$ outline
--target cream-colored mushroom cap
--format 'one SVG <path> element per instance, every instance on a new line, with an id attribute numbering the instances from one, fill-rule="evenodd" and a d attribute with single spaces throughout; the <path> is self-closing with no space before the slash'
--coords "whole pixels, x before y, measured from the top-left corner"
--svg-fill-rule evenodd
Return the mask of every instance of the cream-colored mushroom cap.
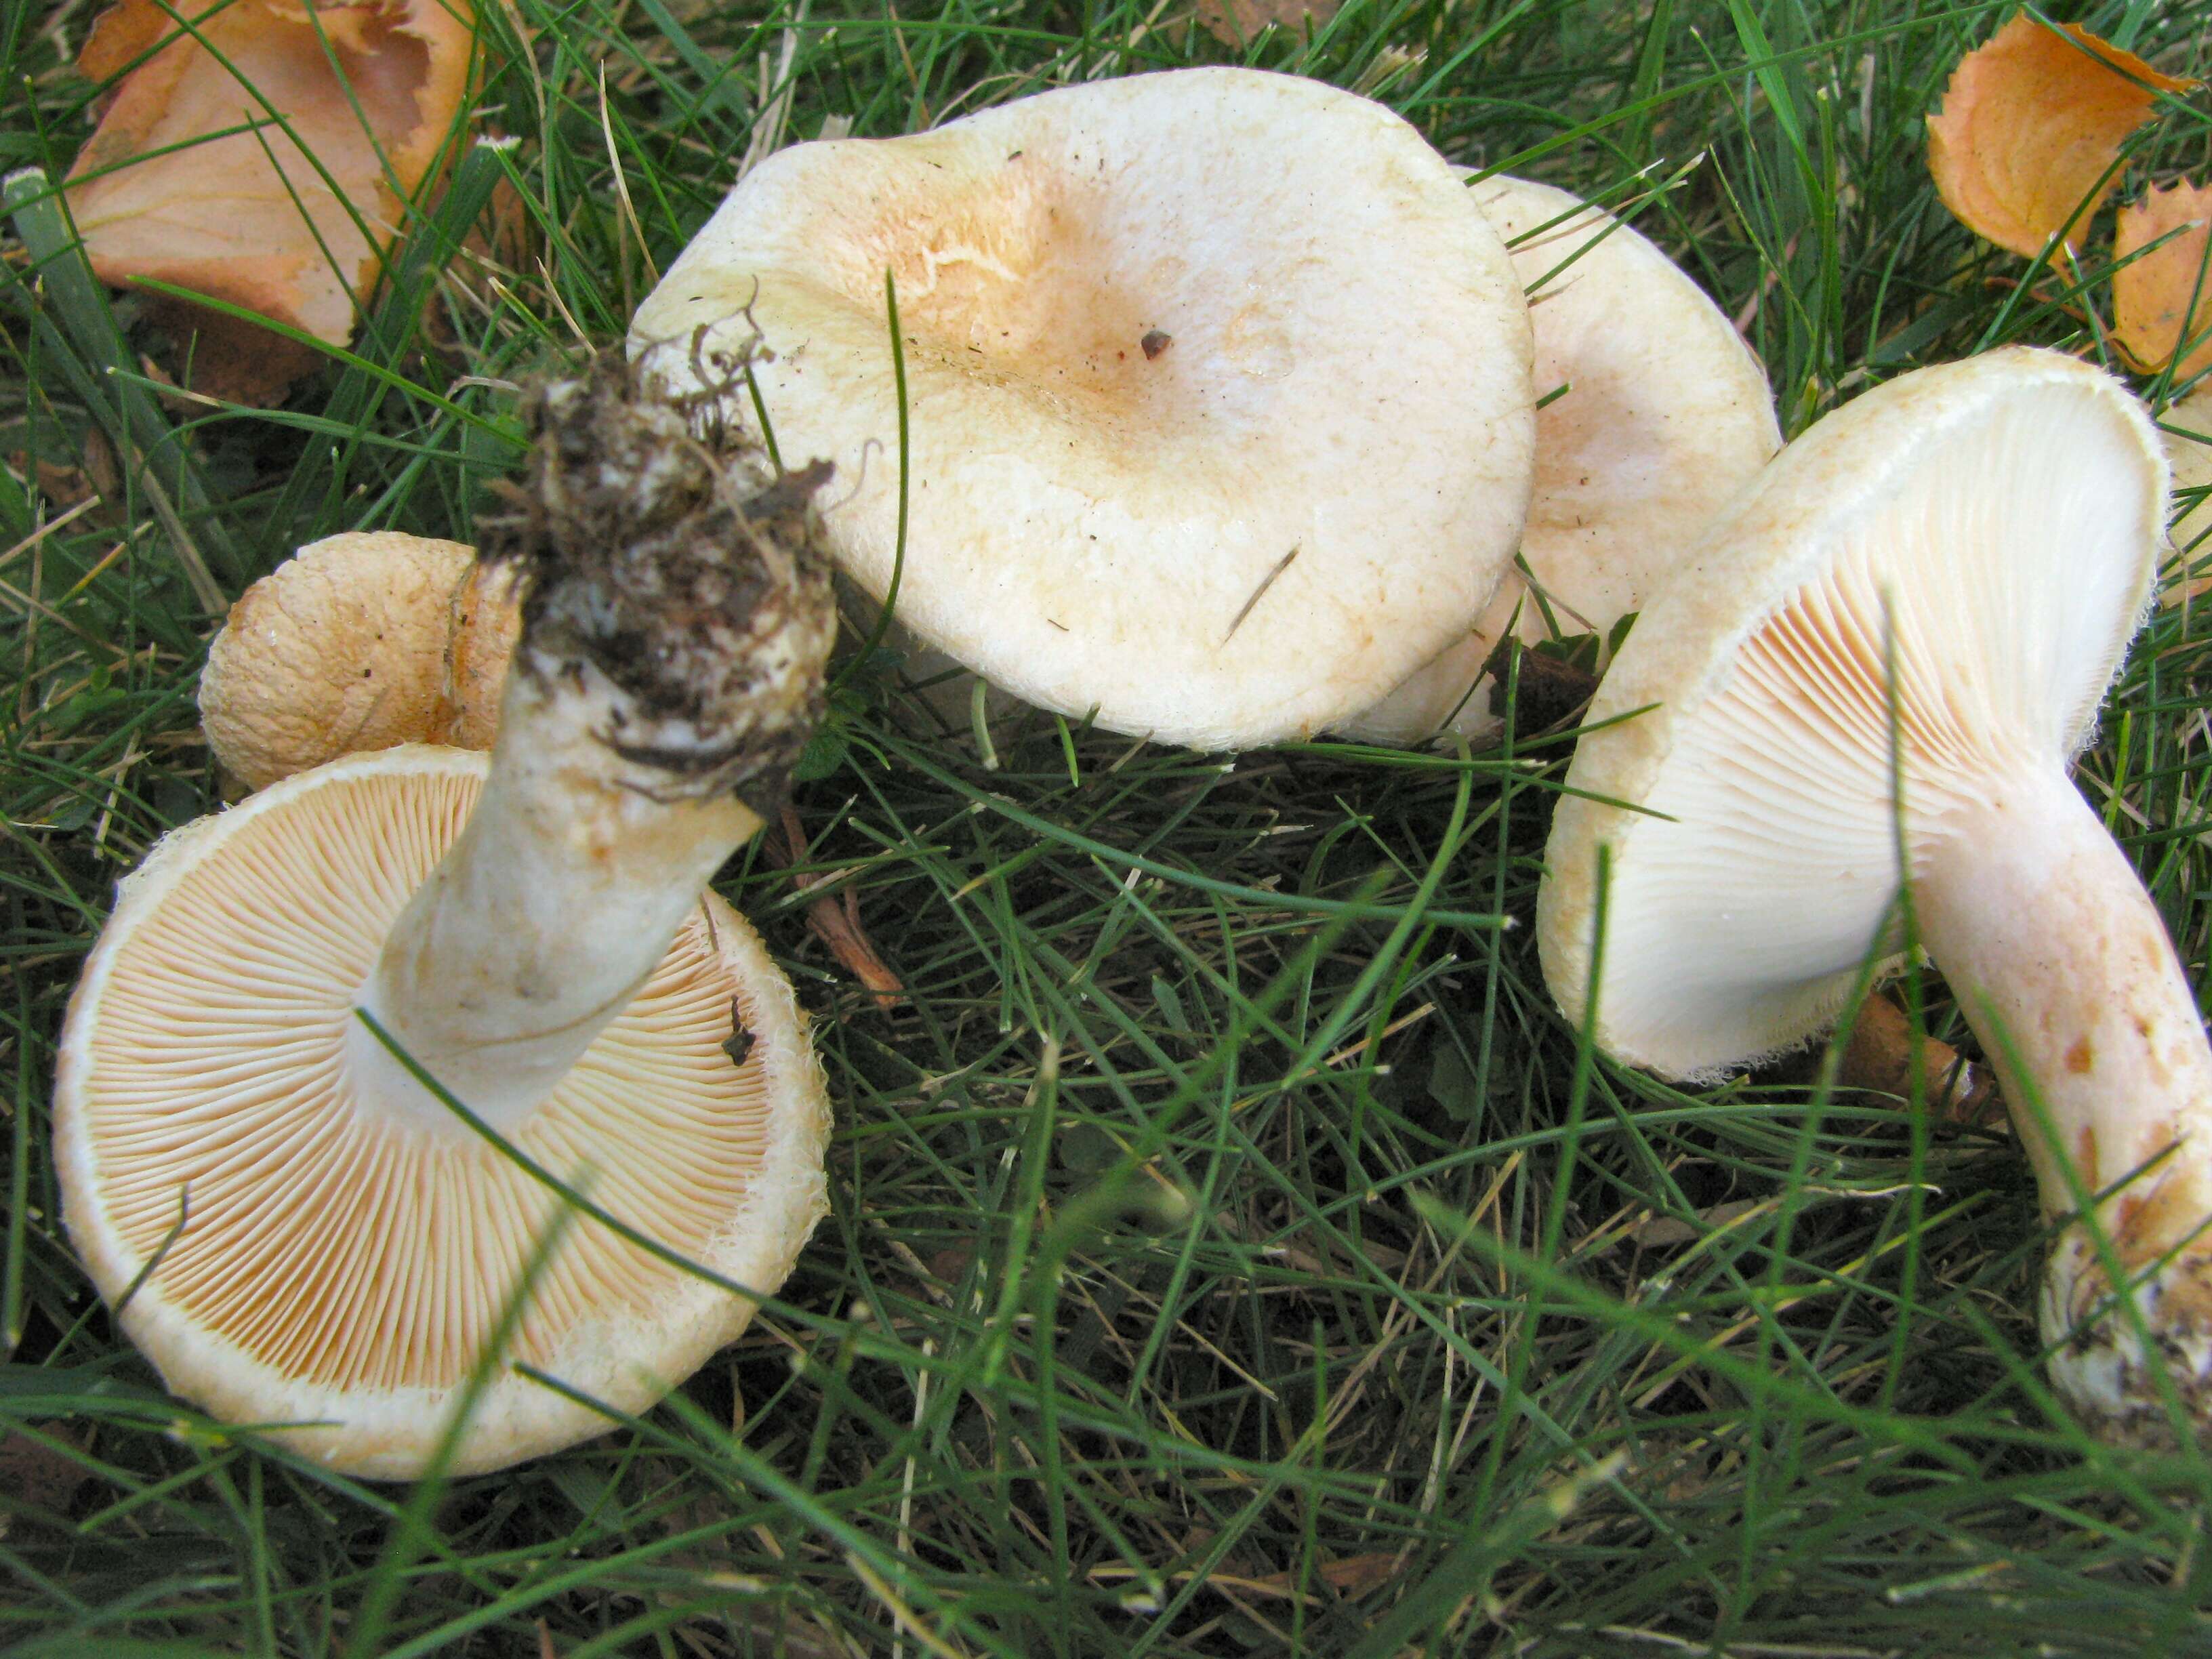
<path id="1" fill-rule="evenodd" d="M 211 642 L 198 693 L 204 731 L 222 769 L 250 791 L 342 756 L 423 741 L 488 749 L 495 736 L 500 696 L 520 629 L 520 609 L 512 568 L 483 567 L 467 545 L 395 532 L 347 532 L 310 544 L 246 589 Z"/>
<path id="2" fill-rule="evenodd" d="M 911 520 L 896 604 L 912 631 L 1020 698 L 1118 730 L 1200 746 L 1243 746 L 1307 735 L 1370 703 L 1473 623 L 1517 546 L 1530 482 L 1533 420 L 1527 308 L 1498 235 L 1419 133 L 1381 106 L 1311 81 L 1238 69 L 1195 69 L 1048 91 L 906 139 L 802 143 L 768 159 L 741 182 L 636 313 L 630 343 L 674 384 L 696 384 L 704 348 L 759 331 L 774 359 L 754 370 L 781 451 L 836 460 L 823 517 L 836 557 L 870 595 L 890 591 L 899 522 L 899 419 L 884 289 L 895 276 L 908 385 Z"/>
<path id="3" fill-rule="evenodd" d="M 483 755 L 414 746 L 350 757 L 288 781 L 166 838 L 129 879 L 71 1003 L 58 1069 L 54 1121 L 67 1225 L 95 1281 L 173 1389 L 224 1420 L 254 1423 L 305 1455 L 361 1475 L 405 1479 L 420 1469 L 561 1204 L 556 1195 L 417 1090 L 404 1099 L 379 1095 L 354 1066 L 354 1006 L 394 920 L 469 817 L 487 770 Z M 715 1273 L 764 1294 L 780 1285 L 824 1205 L 825 1091 L 791 990 L 747 924 L 709 894 L 632 1001 L 510 1138 L 522 1152 L 626 1223 Z M 592 1220 L 577 1216 L 558 1240 L 459 1449 L 460 1471 L 488 1469 L 603 1431 L 608 1419 L 520 1374 L 507 1361 L 534 1366 L 617 1411 L 641 1410 L 743 1329 L 751 1303 L 668 1266 Z"/>
<path id="4" fill-rule="evenodd" d="M 1510 572 L 1475 627 L 1372 708 L 1342 723 L 1345 734 L 1370 741 L 1407 742 L 1449 727 L 1478 738 L 1498 729 L 1481 665 L 1509 628 L 1525 641 L 1608 630 L 1653 593 L 1713 517 L 1782 445 L 1765 371 L 1730 323 L 1692 279 L 1639 233 L 1569 193 L 1546 185 L 1500 175 L 1468 186 L 1487 217 L 1507 241 L 1516 274 L 1528 292 L 1534 336 L 1537 410 L 1534 488 L 1520 555 L 1543 592 L 1540 599 L 1517 569 Z"/>
<path id="5" fill-rule="evenodd" d="M 341 755 L 434 738 L 445 717 L 444 682 L 451 600 L 469 577 L 474 551 L 464 544 L 394 532 L 343 532 L 309 544 L 241 594 L 210 645 L 199 696 L 203 728 L 220 764 L 247 788 L 256 789 Z"/>
<path id="6" fill-rule="evenodd" d="M 1700 1077 L 1797 1044 L 1830 1023 L 1869 953 L 1899 948 L 1883 926 L 1899 885 L 1885 641 L 1894 629 L 1905 824 L 1915 846 L 1942 837 L 1997 772 L 2037 761 L 2061 772 L 2083 740 L 2136 623 L 2154 567 L 2165 480 L 2154 435 L 2140 406 L 2110 376 L 2056 354 L 2014 348 L 1899 378 L 1831 414 L 1784 452 L 1645 608 L 1593 701 L 1553 823 L 1537 920 L 1550 989 L 1576 1018 L 1588 1002 L 1600 845 L 1609 849 L 1602 981 L 1595 1001 L 1597 1039 L 1613 1054 L 1677 1076 Z"/>

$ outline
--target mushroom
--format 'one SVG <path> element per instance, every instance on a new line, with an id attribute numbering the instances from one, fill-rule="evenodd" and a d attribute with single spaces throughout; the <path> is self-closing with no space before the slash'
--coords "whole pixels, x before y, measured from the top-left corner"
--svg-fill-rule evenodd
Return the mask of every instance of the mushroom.
<path id="1" fill-rule="evenodd" d="M 496 568 L 479 569 L 472 549 L 458 543 L 381 532 L 343 533 L 311 544 L 244 592 L 210 644 L 198 696 L 204 731 L 222 769 L 246 789 L 257 789 L 342 755 L 411 742 L 454 742 L 464 747 L 489 747 L 506 665 L 520 623 L 509 578 Z"/>
<path id="2" fill-rule="evenodd" d="M 1501 725 L 1480 683 L 1490 652 L 1509 630 L 1532 645 L 1559 634 L 1608 633 L 1622 617 L 1638 610 L 1729 500 L 1782 445 L 1765 373 L 1729 321 L 1688 276 L 1636 230 L 1560 189 L 1500 174 L 1468 186 L 1490 222 L 1506 240 L 1516 276 L 1529 293 L 1535 349 L 1534 385 L 1540 397 L 1556 392 L 1537 410 L 1534 489 L 1520 553 L 1540 593 L 1516 570 L 1508 574 L 1476 624 L 1378 702 L 1338 725 L 1343 735 L 1370 742 L 1410 743 L 1448 728 L 1480 739 Z"/>
<path id="3" fill-rule="evenodd" d="M 1704 1079 L 1802 1042 L 1832 1021 L 1870 957 L 1891 968 L 1907 939 L 1899 899 L 1995 1067 L 2057 1228 L 2040 1309 L 2054 1382 L 2098 1429 L 2118 1440 L 2156 1444 L 2171 1432 L 2141 1330 L 2164 1357 L 2195 1425 L 2212 1410 L 2212 1062 L 2194 997 L 2154 902 L 2068 774 L 2148 599 L 2164 523 L 2167 468 L 2147 415 L 2112 378 L 2057 354 L 2014 348 L 1899 378 L 1827 416 L 1773 462 L 1644 611 L 1594 700 L 1553 824 L 1537 915 L 1546 976 L 1561 1006 L 1614 1056 L 1674 1077 Z"/>
<path id="4" fill-rule="evenodd" d="M 800 143 L 749 172 L 635 313 L 631 349 L 680 385 L 705 343 L 757 328 L 773 356 L 757 368 L 758 390 L 781 447 L 832 458 L 844 492 L 823 515 L 835 558 L 874 601 L 890 595 L 913 633 L 1019 698 L 1113 729 L 1196 746 L 1244 746 L 1307 735 L 1370 704 L 1468 627 L 1512 558 L 1528 501 L 1533 425 L 1527 309 L 1501 243 L 1444 162 L 1407 124 L 1378 105 L 1308 80 L 1240 69 L 1194 69 L 1057 88 L 903 139 Z M 884 299 L 891 278 L 902 325 L 908 420 L 902 424 Z"/>
<path id="5" fill-rule="evenodd" d="M 126 883 L 71 1003 L 57 1068 L 56 1151 L 70 1237 L 121 1323 L 179 1394 L 342 1470 L 402 1479 L 424 1467 L 478 1364 L 493 1368 L 453 1467 L 490 1468 L 605 1430 L 606 1415 L 509 1367 L 523 1361 L 617 1413 L 641 1409 L 743 1328 L 756 1296 L 778 1285 L 823 1206 L 824 1089 L 790 991 L 746 925 L 702 888 L 781 787 L 817 713 L 834 617 L 805 499 L 768 484 L 751 453 L 716 454 L 687 434 L 685 412 L 633 392 L 621 374 L 555 383 L 536 402 L 533 477 L 513 513 L 487 526 L 490 558 L 524 573 L 524 629 L 490 757 L 416 745 L 350 757 L 297 776 L 166 838 Z M 554 1234 L 561 1200 L 446 1106 L 360 1015 L 537 1166 L 583 1188 L 599 1210 L 724 1280 L 687 1274 L 591 1215 Z M 507 1350 L 489 1352 L 508 1302 L 526 1292 Z"/>

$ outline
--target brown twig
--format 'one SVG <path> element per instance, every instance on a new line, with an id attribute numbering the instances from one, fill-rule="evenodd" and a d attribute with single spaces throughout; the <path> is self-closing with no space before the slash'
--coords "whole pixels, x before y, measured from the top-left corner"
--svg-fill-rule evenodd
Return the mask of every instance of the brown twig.
<path id="1" fill-rule="evenodd" d="M 860 921 L 856 890 L 849 887 L 840 896 L 823 895 L 809 902 L 806 913 L 809 928 L 827 945 L 835 958 L 872 994 L 879 1009 L 889 1012 L 905 991 L 902 981 L 882 961 Z M 778 867 L 788 869 L 806 860 L 810 847 L 793 808 L 787 803 L 781 811 L 781 848 L 780 854 L 775 837 L 767 838 L 763 845 L 769 857 Z M 819 885 L 826 877 L 793 873 L 793 884 L 803 892 Z"/>

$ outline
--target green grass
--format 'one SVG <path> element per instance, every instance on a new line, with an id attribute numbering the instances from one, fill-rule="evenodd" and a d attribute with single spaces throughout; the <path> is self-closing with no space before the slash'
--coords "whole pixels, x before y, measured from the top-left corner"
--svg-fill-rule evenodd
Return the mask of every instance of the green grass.
<path id="1" fill-rule="evenodd" d="M 1044 714 L 997 722 L 992 772 L 875 656 L 845 684 L 830 762 L 799 792 L 817 869 L 848 888 L 911 995 L 881 1012 L 810 937 L 789 877 L 752 858 L 724 872 L 813 1009 L 838 1108 L 828 1219 L 781 1297 L 738 1345 L 643 1421 L 508 1474 L 408 1492 L 339 1480 L 169 1401 L 93 1297 L 58 1227 L 46 1111 L 58 1022 L 117 880 L 163 830 L 219 805 L 191 699 L 212 607 L 306 539 L 365 525 L 467 538 L 474 503 L 514 454 L 506 380 L 619 337 L 629 307 L 718 201 L 787 50 L 788 134 L 892 135 L 1066 80 L 1231 58 L 1169 3 L 752 11 L 661 0 L 520 0 L 489 25 L 504 60 L 480 106 L 513 148 L 464 149 L 351 349 L 272 412 L 211 410 L 164 395 L 139 306 L 92 283 L 52 196 L 15 189 L 0 272 L 0 448 L 61 480 L 122 457 L 108 501 L 75 517 L 0 476 L 0 1060 L 12 1078 L 0 1316 L 0 1650 L 27 1655 L 2125 1655 L 2212 1652 L 2203 1458 L 2127 1456 L 2090 1444 L 2045 1392 L 2031 1311 L 2042 1251 L 2032 1178 L 2002 1137 L 1915 1125 L 1899 1103 L 1753 1078 L 1689 1093 L 1587 1055 L 1545 996 L 1527 923 L 1567 738 L 1535 733 L 1466 759 L 1319 744 L 1224 759 L 1072 732 Z M 1381 92 L 1450 156 L 1626 202 L 1679 173 L 1637 216 L 1747 327 L 1793 432 L 1870 380 L 2014 339 L 2104 356 L 2108 272 L 2036 282 L 1953 222 L 1927 182 L 1921 117 L 2002 6 L 1759 0 L 1353 0 L 1313 41 L 1270 35 L 1249 59 Z M 2083 767 L 2199 975 L 2208 957 L 2206 614 L 2156 620 Z M 0 11 L 0 162 L 66 168 L 91 90 L 69 72 L 85 9 Z M 2184 69 L 2212 10 L 2129 0 L 2065 14 Z M 456 251 L 504 181 L 526 204 L 534 256 L 502 272 Z M 2202 100 L 2142 136 L 2129 185 L 2206 166 Z"/>

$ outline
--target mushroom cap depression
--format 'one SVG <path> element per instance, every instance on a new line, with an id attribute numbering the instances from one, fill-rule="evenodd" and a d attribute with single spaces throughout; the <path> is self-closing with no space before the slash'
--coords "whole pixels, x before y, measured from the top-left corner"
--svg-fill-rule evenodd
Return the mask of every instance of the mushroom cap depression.
<path id="1" fill-rule="evenodd" d="M 99 1287 L 173 1390 L 225 1420 L 258 1424 L 304 1455 L 356 1474 L 405 1479 L 420 1471 L 562 1201 L 427 1096 L 387 1100 L 356 1085 L 346 1060 L 356 1000 L 396 917 L 466 822 L 485 777 L 486 756 L 419 745 L 353 757 L 289 780 L 165 838 L 129 879 L 72 1000 L 58 1070 L 54 1129 L 69 1231 Z M 708 894 L 642 988 L 511 1140 L 610 1212 L 690 1260 L 763 1294 L 781 1285 L 825 1204 L 823 1160 L 829 1117 L 823 1080 L 792 992 L 747 923 Z M 610 1419 L 509 1368 L 526 1362 L 620 1412 L 643 1409 L 743 1329 L 752 1307 L 579 1215 L 558 1238 L 457 1451 L 459 1472 L 491 1468 L 604 1431 Z"/>
<path id="2" fill-rule="evenodd" d="M 1534 383 L 1540 398 L 1558 391 L 1536 411 L 1535 483 L 1520 554 L 1543 592 L 1540 601 L 1517 568 L 1508 574 L 1476 626 L 1374 706 L 1339 726 L 1346 736 L 1395 744 L 1425 738 L 1447 725 L 1471 737 L 1486 736 L 1500 725 L 1477 682 L 1487 655 L 1509 629 L 1530 644 L 1557 635 L 1606 632 L 1652 594 L 1712 518 L 1782 445 L 1765 371 L 1728 319 L 1688 275 L 1637 231 L 1563 190 L 1500 174 L 1468 187 L 1507 246 L 1530 303 L 1535 350 Z"/>
<path id="3" fill-rule="evenodd" d="M 1593 1018 L 1596 1042 L 1618 1057 L 1677 1077 L 1700 1078 L 1797 1044 L 1832 1022 L 1869 955 L 1894 956 L 1900 826 L 1893 798 L 1888 659 L 1893 650 L 1906 857 L 1991 773 L 2036 757 L 2062 769 L 2087 738 L 2154 577 L 2166 477 L 2155 434 L 2139 404 L 2109 375 L 2051 352 L 2014 348 L 1899 378 L 1826 417 L 1773 461 L 1644 611 L 1592 702 L 1553 823 L 1538 912 L 1539 939 L 1549 988 L 1572 1018 Z M 1601 981 L 1590 1013 L 1592 947 L 1600 915 L 1600 846 L 1608 848 Z"/>
<path id="4" fill-rule="evenodd" d="M 1528 311 L 1504 246 L 1449 167 L 1411 126 L 1379 105 L 1308 80 L 1238 69 L 1196 69 L 1066 87 L 902 139 L 802 143 L 769 158 L 740 183 L 636 313 L 630 345 L 677 387 L 710 377 L 714 345 L 760 336 L 772 359 L 754 370 L 781 450 L 835 459 L 823 520 L 840 565 L 877 600 L 891 588 L 899 515 L 898 405 L 884 296 L 886 268 L 895 276 L 908 380 L 911 516 L 896 609 L 914 633 L 1020 698 L 1109 728 L 1199 746 L 1243 746 L 1305 736 L 1372 702 L 1472 624 L 1517 547 L 1530 483 L 1534 420 Z"/>

